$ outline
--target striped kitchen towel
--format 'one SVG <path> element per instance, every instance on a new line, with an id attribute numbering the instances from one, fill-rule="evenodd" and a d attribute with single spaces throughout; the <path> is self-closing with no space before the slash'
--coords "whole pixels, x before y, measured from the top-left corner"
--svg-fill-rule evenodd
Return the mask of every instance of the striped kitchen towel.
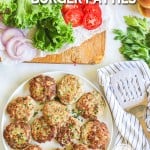
<path id="1" fill-rule="evenodd" d="M 147 138 L 146 138 L 142 128 L 138 120 L 135 116 L 125 111 L 120 103 L 120 101 L 125 99 L 122 97 L 116 96 L 112 91 L 116 89 L 112 89 L 111 82 L 112 77 L 116 74 L 120 72 L 125 71 L 127 76 L 129 76 L 130 72 L 134 71 L 134 74 L 140 75 L 140 79 L 144 81 L 143 82 L 146 95 L 147 94 L 149 102 L 147 110 L 146 119 L 148 129 L 150 129 L 150 71 L 147 65 L 142 61 L 128 61 L 124 62 L 116 63 L 110 65 L 103 68 L 98 69 L 98 78 L 99 84 L 103 87 L 106 98 L 111 110 L 115 125 L 117 129 L 117 133 L 116 138 L 115 145 L 126 144 L 127 144 L 131 145 L 132 149 L 135 150 L 150 150 L 150 144 Z M 134 93 L 134 89 L 132 88 L 133 91 L 130 92 Z"/>

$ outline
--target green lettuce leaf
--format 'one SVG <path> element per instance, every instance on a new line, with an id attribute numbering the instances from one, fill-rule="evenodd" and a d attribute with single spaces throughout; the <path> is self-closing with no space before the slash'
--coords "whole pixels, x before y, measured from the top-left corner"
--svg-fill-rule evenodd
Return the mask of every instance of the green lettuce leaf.
<path id="1" fill-rule="evenodd" d="M 59 17 L 59 18 L 60 19 L 56 19 L 56 18 L 51 16 L 50 18 L 43 20 L 39 22 L 38 26 L 34 39 L 34 43 L 36 47 L 42 50 L 47 51 L 55 51 L 60 48 L 66 43 L 72 43 L 74 39 L 73 36 L 73 31 L 71 26 L 70 25 L 66 25 L 60 12 Z"/>
<path id="2" fill-rule="evenodd" d="M 17 7 L 16 2 L 16 0 L 0 0 L 0 13 L 5 13 L 10 15 L 11 13 L 15 11 Z"/>
<path id="3" fill-rule="evenodd" d="M 3 16 L 3 21 L 6 25 L 11 26 L 15 25 L 14 24 L 15 16 L 14 18 L 15 14 L 16 11 L 17 7 L 16 1 L 17 2 L 16 0 L 0 0 L 0 14 L 4 15 Z"/>
<path id="4" fill-rule="evenodd" d="M 57 16 L 61 8 L 61 5 L 59 4 L 43 4 L 45 5 L 39 4 L 33 5 L 31 2 L 31 0 L 3 0 L 1 1 L 0 2 L 0 12 L 1 12 L 3 17 L 3 21 L 6 25 L 13 26 L 24 29 L 25 28 L 30 28 L 34 26 L 38 23 L 38 21 L 45 19 L 52 15 L 53 16 Z"/>
<path id="5" fill-rule="evenodd" d="M 18 0 L 18 8 L 17 10 L 15 20 L 16 18 L 16 23 L 17 27 L 24 28 L 30 28 L 37 24 L 39 21 L 47 18 L 50 16 L 57 16 L 57 15 L 61 8 L 61 5 L 59 4 L 51 5 L 53 4 L 44 4 L 46 5 L 39 4 L 33 5 L 31 2 L 31 0 L 22 0 L 24 1 Z"/>

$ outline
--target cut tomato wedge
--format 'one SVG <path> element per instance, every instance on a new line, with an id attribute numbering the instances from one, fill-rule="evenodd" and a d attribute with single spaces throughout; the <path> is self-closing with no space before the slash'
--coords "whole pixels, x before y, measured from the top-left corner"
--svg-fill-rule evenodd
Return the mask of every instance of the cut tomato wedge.
<path id="1" fill-rule="evenodd" d="M 100 5 L 91 4 L 87 4 L 87 6 L 86 4 L 83 10 L 83 11 L 85 14 L 90 13 L 95 13 L 101 16 L 101 10 L 99 6 Z"/>
<path id="2" fill-rule="evenodd" d="M 83 19 L 83 25 L 86 29 L 91 30 L 95 29 L 96 28 L 102 24 L 102 17 L 99 15 L 95 13 L 92 12 L 90 13 L 85 14 L 85 15 Z"/>
<path id="3" fill-rule="evenodd" d="M 82 24 L 83 16 L 83 12 L 81 10 L 77 9 L 72 9 L 74 10 L 68 10 L 65 14 L 64 16 L 65 22 L 68 23 L 66 24 L 71 23 L 73 27 L 76 27 L 81 25 Z"/>

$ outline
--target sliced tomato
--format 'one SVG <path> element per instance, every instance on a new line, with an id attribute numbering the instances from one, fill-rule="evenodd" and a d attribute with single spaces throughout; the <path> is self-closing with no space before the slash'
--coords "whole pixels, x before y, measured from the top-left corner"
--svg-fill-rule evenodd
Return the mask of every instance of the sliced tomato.
<path id="1" fill-rule="evenodd" d="M 90 13 L 95 13 L 101 16 L 101 10 L 99 6 L 94 4 L 89 4 L 85 5 L 85 6 L 83 10 L 83 11 L 85 14 Z"/>
<path id="2" fill-rule="evenodd" d="M 82 4 L 86 4 L 86 0 L 78 0 L 78 3 Z"/>
<path id="3" fill-rule="evenodd" d="M 65 13 L 64 18 L 67 24 L 70 23 L 71 23 L 73 27 L 76 27 L 82 24 L 83 16 L 83 12 L 79 9 L 71 9 L 73 10 L 69 10 Z"/>
<path id="4" fill-rule="evenodd" d="M 90 0 L 89 3 L 89 4 L 93 4 L 99 6 L 99 3 L 94 1 L 95 0 Z"/>
<path id="5" fill-rule="evenodd" d="M 78 4 L 64 4 L 62 7 L 62 13 L 65 14 L 68 10 L 77 9 L 81 9 L 81 6 Z"/>
<path id="6" fill-rule="evenodd" d="M 83 9 L 86 4 L 86 0 L 79 0 L 78 2 L 78 6 L 79 4 L 82 9 Z"/>
<path id="7" fill-rule="evenodd" d="M 94 0 L 78 0 L 78 3 L 83 4 L 99 4 L 96 2 L 94 2 Z"/>
<path id="8" fill-rule="evenodd" d="M 95 13 L 89 13 L 85 14 L 85 15 L 83 19 L 83 25 L 86 29 L 91 30 L 95 29 L 101 25 L 102 23 L 102 17 L 99 15 Z"/>

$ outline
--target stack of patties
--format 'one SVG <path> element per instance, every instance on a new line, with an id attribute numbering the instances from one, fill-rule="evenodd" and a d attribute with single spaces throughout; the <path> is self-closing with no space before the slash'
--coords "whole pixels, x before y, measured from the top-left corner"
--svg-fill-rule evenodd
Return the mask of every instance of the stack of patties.
<path id="1" fill-rule="evenodd" d="M 150 0 L 138 0 L 138 7 L 141 14 L 146 17 L 150 17 Z"/>

